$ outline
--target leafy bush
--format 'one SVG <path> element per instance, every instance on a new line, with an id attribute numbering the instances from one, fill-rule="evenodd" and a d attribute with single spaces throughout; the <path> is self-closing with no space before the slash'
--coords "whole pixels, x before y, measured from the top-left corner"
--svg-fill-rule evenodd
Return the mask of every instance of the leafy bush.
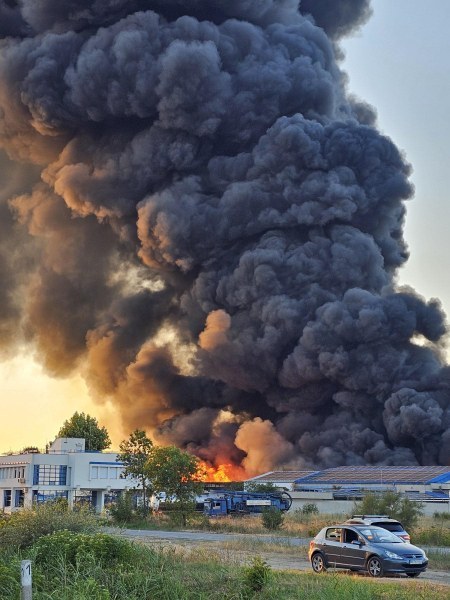
<path id="1" fill-rule="evenodd" d="M 127 564 L 132 560 L 134 548 L 129 542 L 103 533 L 89 534 L 76 533 L 64 530 L 42 537 L 34 544 L 35 558 L 37 564 L 44 565 L 54 564 L 63 556 L 65 563 L 75 565 L 88 555 L 92 557 L 98 565 L 111 566 L 116 563 Z"/>
<path id="2" fill-rule="evenodd" d="M 36 540 L 45 535 L 64 529 L 76 532 L 85 532 L 94 531 L 97 527 L 96 517 L 88 510 L 70 511 L 65 503 L 53 503 L 49 502 L 38 506 L 33 509 L 26 509 L 16 512 L 9 516 L 0 519 L 0 550 L 15 548 L 25 548 L 31 546 Z"/>
<path id="3" fill-rule="evenodd" d="M 270 482 L 262 483 L 255 482 L 251 482 L 246 484 L 245 488 L 247 492 L 260 493 L 271 493 L 279 491 L 279 489 L 274 483 Z"/>
<path id="4" fill-rule="evenodd" d="M 271 567 L 260 557 L 254 557 L 250 566 L 244 568 L 244 587 L 253 592 L 259 592 L 266 586 L 270 579 L 271 575 Z"/>
<path id="5" fill-rule="evenodd" d="M 367 494 L 360 503 L 355 503 L 354 514 L 374 514 L 387 515 L 391 518 L 398 519 L 406 529 L 412 529 L 417 523 L 419 518 L 423 513 L 423 508 L 422 504 L 412 501 L 405 497 L 400 493 L 392 491 L 388 491 L 380 495 L 371 493 Z"/>
<path id="6" fill-rule="evenodd" d="M 109 512 L 114 521 L 119 524 L 123 524 L 132 521 L 134 517 L 133 496 L 132 492 L 128 491 L 119 496 L 116 502 L 111 505 Z"/>
<path id="7" fill-rule="evenodd" d="M 263 510 L 262 513 L 262 522 L 265 529 L 272 530 L 276 530 L 281 528 L 283 524 L 284 516 L 281 511 L 274 507 L 270 507 Z"/>
<path id="8" fill-rule="evenodd" d="M 319 510 L 316 504 L 312 503 L 308 503 L 303 506 L 301 510 L 304 515 L 308 515 L 317 514 L 319 513 Z"/>

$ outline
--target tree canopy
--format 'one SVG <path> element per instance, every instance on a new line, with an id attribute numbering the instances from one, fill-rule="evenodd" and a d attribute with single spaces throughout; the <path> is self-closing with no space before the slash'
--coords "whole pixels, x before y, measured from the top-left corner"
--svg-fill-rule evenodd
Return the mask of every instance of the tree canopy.
<path id="1" fill-rule="evenodd" d="M 72 417 L 64 422 L 56 437 L 61 438 L 84 438 L 86 451 L 99 451 L 108 448 L 111 444 L 108 432 L 106 428 L 99 425 L 97 419 L 86 414 L 75 412 Z"/>
<path id="2" fill-rule="evenodd" d="M 148 502 L 148 498 L 151 494 L 153 490 L 152 484 L 147 475 L 146 468 L 147 462 L 151 457 L 153 449 L 153 443 L 147 436 L 143 430 L 137 429 L 130 434 L 128 439 L 121 442 L 120 447 L 120 452 L 117 458 L 119 462 L 123 463 L 124 467 L 123 476 L 129 476 L 137 480 L 141 485 L 143 492 L 143 508 L 146 509 Z"/>
<path id="3" fill-rule="evenodd" d="M 398 519 L 403 525 L 407 529 L 415 526 L 419 518 L 423 513 L 423 504 L 412 501 L 400 493 L 392 490 L 389 490 L 379 495 L 372 493 L 366 494 L 361 502 L 355 503 L 354 510 L 354 514 L 372 514 L 387 515 L 391 518 Z"/>
<path id="4" fill-rule="evenodd" d="M 193 500 L 196 494 L 202 490 L 203 484 L 198 481 L 197 474 L 199 470 L 199 459 L 196 457 L 174 446 L 156 447 L 153 449 L 150 457 L 146 464 L 146 475 L 151 482 L 155 492 L 165 492 L 169 496 L 175 497 L 177 502 L 181 503 L 185 503 Z"/>

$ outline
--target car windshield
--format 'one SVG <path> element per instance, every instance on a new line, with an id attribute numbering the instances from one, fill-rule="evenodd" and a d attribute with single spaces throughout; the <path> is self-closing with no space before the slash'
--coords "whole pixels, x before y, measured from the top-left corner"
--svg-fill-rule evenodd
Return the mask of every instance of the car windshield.
<path id="1" fill-rule="evenodd" d="M 393 534 L 386 530 L 379 528 L 368 528 L 360 529 L 360 532 L 369 542 L 374 543 L 404 543 L 397 536 Z"/>

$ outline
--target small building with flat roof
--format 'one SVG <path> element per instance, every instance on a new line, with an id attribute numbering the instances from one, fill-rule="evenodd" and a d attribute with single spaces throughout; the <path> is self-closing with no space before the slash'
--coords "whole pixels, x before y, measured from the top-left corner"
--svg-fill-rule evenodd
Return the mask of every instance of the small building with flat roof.
<path id="1" fill-rule="evenodd" d="M 123 478 L 123 464 L 117 461 L 117 452 L 93 452 L 85 450 L 85 440 L 81 438 L 58 438 L 50 446 L 46 454 L 34 451 L 0 456 L 0 511 L 9 512 L 58 498 L 65 498 L 71 507 L 76 503 L 92 505 L 97 512 L 101 512 L 108 501 L 115 499 L 118 494 L 131 487 L 137 487 L 137 482 L 129 478 Z"/>

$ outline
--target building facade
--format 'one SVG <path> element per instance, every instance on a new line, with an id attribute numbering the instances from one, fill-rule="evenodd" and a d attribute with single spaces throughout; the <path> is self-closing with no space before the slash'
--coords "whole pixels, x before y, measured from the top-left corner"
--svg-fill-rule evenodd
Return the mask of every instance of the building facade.
<path id="1" fill-rule="evenodd" d="M 47 453 L 39 453 L 35 452 L 0 456 L 0 511 L 9 512 L 57 498 L 65 498 L 71 508 L 76 504 L 88 504 L 94 507 L 97 512 L 101 512 L 107 503 L 125 490 L 137 487 L 137 482 L 123 476 L 123 464 L 117 461 L 117 453 L 109 452 L 85 452 L 85 440 L 81 438 L 58 438 L 51 445 Z"/>
<path id="2" fill-rule="evenodd" d="M 320 471 L 299 472 L 291 471 L 273 471 L 250 479 L 245 482 L 264 483 L 271 483 L 280 488 L 288 489 L 293 501 L 291 510 L 301 509 L 307 504 L 315 504 L 321 513 L 351 513 L 356 502 L 361 500 L 367 493 L 380 494 L 389 491 L 400 493 L 410 500 L 420 502 L 426 515 L 443 512 L 450 513 L 450 467 L 428 466 L 347 466 L 327 469 Z"/>

